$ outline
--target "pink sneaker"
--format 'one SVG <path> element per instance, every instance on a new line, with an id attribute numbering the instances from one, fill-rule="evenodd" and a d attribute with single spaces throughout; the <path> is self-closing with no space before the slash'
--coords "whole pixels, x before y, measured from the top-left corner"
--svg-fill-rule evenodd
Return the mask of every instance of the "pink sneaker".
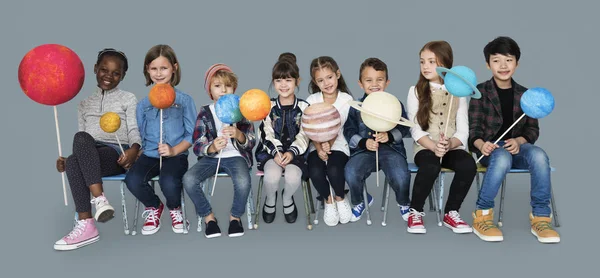
<path id="1" fill-rule="evenodd" d="M 142 235 L 151 235 L 157 232 L 160 228 L 160 218 L 164 209 L 164 205 L 161 203 L 158 209 L 151 207 L 146 208 L 142 215 L 145 219 L 145 222 L 143 226 L 141 231 Z"/>
<path id="2" fill-rule="evenodd" d="M 67 235 L 61 239 L 55 242 L 54 247 L 55 250 L 64 251 L 77 249 L 84 246 L 97 242 L 99 239 L 99 234 L 94 222 L 94 218 L 88 218 L 90 219 L 78 220 L 75 226 L 71 232 Z"/>
<path id="3" fill-rule="evenodd" d="M 189 225 L 189 221 L 186 221 L 186 224 L 184 228 L 183 219 L 183 214 L 181 208 L 177 208 L 173 210 L 170 210 L 170 214 L 172 222 L 172 229 L 174 232 L 179 234 L 184 232 L 184 229 L 188 229 Z"/>
<path id="4" fill-rule="evenodd" d="M 466 222 L 462 220 L 458 212 L 456 211 L 450 211 L 444 215 L 443 224 L 450 229 L 455 233 L 469 233 L 473 232 L 472 227 L 469 226 Z"/>

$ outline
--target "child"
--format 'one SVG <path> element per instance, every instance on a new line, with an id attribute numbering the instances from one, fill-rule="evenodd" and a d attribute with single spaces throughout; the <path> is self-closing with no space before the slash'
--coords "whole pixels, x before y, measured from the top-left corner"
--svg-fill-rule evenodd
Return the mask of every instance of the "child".
<path id="1" fill-rule="evenodd" d="M 148 181 L 159 174 L 159 183 L 166 200 L 167 207 L 170 211 L 173 232 L 182 234 L 188 225 L 184 226 L 181 208 L 182 178 L 188 168 L 188 150 L 192 143 L 193 126 L 196 109 L 193 99 L 185 93 L 175 87 L 176 97 L 172 106 L 163 110 L 163 139 L 160 145 L 160 111 L 151 104 L 147 96 L 137 105 L 137 117 L 143 144 L 143 153 L 127 174 L 125 181 L 128 188 L 136 198 L 144 204 L 146 208 L 142 215 L 146 219 L 141 231 L 143 235 L 151 235 L 157 233 L 161 226 L 160 219 L 164 208 L 163 204 Z M 174 87 L 179 84 L 181 77 L 181 70 L 174 50 L 169 45 L 156 45 L 147 52 L 144 62 L 144 73 L 146 80 L 146 86 L 153 84 L 170 84 Z M 160 165 L 160 156 L 162 156 L 162 169 Z"/>
<path id="2" fill-rule="evenodd" d="M 345 184 L 344 169 L 350 154 L 348 144 L 343 134 L 343 128 L 341 127 L 337 137 L 329 142 L 312 142 L 307 159 L 309 176 L 315 188 L 325 203 L 324 208 L 324 223 L 329 226 L 336 226 L 338 222 L 344 224 L 349 222 L 352 215 L 350 203 L 345 197 Z M 311 81 L 309 85 L 309 96 L 306 101 L 310 104 L 325 102 L 333 105 L 340 112 L 342 127 L 345 123 L 350 109 L 348 102 L 353 99 L 336 62 L 332 57 L 322 56 L 313 60 L 310 65 Z M 336 196 L 330 196 L 330 184 Z"/>
<path id="3" fill-rule="evenodd" d="M 264 183 L 266 196 L 262 216 L 266 223 L 272 223 L 275 217 L 275 208 L 277 197 L 277 190 L 282 173 L 284 173 L 285 185 L 282 195 L 283 212 L 287 223 L 294 223 L 297 218 L 297 209 L 294 202 L 293 195 L 300 186 L 306 169 L 306 161 L 304 155 L 308 147 L 309 139 L 301 128 L 301 118 L 304 110 L 309 104 L 305 101 L 295 96 L 295 90 L 300 84 L 299 68 L 296 63 L 296 56 L 291 53 L 282 53 L 273 68 L 272 73 L 272 83 L 279 96 L 271 100 L 271 110 L 268 117 L 260 124 L 257 137 L 259 141 L 255 154 L 258 170 L 264 171 Z"/>
<path id="4" fill-rule="evenodd" d="M 344 127 L 344 135 L 350 146 L 351 156 L 345 168 L 345 178 L 351 190 L 352 212 L 351 222 L 357 222 L 361 217 L 365 208 L 363 201 L 363 188 L 365 181 L 376 169 L 376 150 L 379 150 L 379 164 L 396 195 L 396 200 L 400 207 L 400 213 L 405 222 L 408 217 L 410 198 L 409 200 L 410 177 L 403 138 L 410 136 L 409 127 L 402 125 L 398 125 L 390 131 L 376 134 L 364 124 L 359 111 L 355 109 L 351 109 Z M 364 100 L 371 92 L 385 91 L 389 84 L 387 64 L 377 58 L 368 58 L 360 65 L 358 85 L 366 92 L 360 101 Z M 368 193 L 368 205 L 373 204 L 373 197 Z M 402 110 L 402 117 L 407 118 L 405 109 L 401 102 Z"/>
<path id="5" fill-rule="evenodd" d="M 193 136 L 194 143 L 193 148 L 194 152 L 199 158 L 198 162 L 188 170 L 183 179 L 186 192 L 195 205 L 197 215 L 203 217 L 205 224 L 205 237 L 212 238 L 220 236 L 221 232 L 209 202 L 206 198 L 201 186 L 202 182 L 208 178 L 213 177 L 216 171 L 219 158 L 221 158 L 219 170 L 231 176 L 233 182 L 234 192 L 232 207 L 230 212 L 228 233 L 230 237 L 238 237 L 244 235 L 244 230 L 240 220 L 245 211 L 245 207 L 251 188 L 251 180 L 249 171 L 253 164 L 252 151 L 255 144 L 254 125 L 245 118 L 233 125 L 224 125 L 216 115 L 215 104 L 221 96 L 234 93 L 237 87 L 238 81 L 237 77 L 227 65 L 221 64 L 215 64 L 208 69 L 205 75 L 204 86 L 211 99 L 214 103 L 200 107 Z"/>
<path id="6" fill-rule="evenodd" d="M 462 220 L 458 212 L 470 188 L 476 173 L 476 167 L 474 159 L 465 149 L 468 137 L 468 106 L 466 98 L 454 97 L 449 122 L 446 122 L 449 104 L 451 96 L 442 84 L 444 80 L 435 72 L 438 66 L 451 68 L 453 63 L 453 54 L 451 46 L 445 41 L 433 41 L 426 44 L 420 51 L 420 76 L 416 86 L 412 86 L 409 91 L 407 105 L 409 119 L 416 124 L 411 129 L 411 134 L 414 140 L 414 161 L 419 168 L 414 182 L 407 229 L 409 233 L 426 233 L 422 217 L 424 204 L 442 167 L 451 169 L 455 172 L 444 211 L 443 224 L 455 233 L 469 233 L 473 230 L 466 222 Z"/>
<path id="7" fill-rule="evenodd" d="M 96 75 L 97 85 L 95 92 L 80 103 L 78 107 L 78 115 L 79 131 L 75 135 L 73 141 L 73 154 L 67 158 L 59 157 L 56 164 L 57 170 L 61 172 L 66 171 L 78 215 L 78 220 L 73 230 L 67 235 L 55 243 L 54 250 L 73 250 L 95 242 L 99 240 L 99 235 L 94 221 L 105 222 L 111 219 L 114 215 L 114 209 L 108 202 L 103 193 L 102 177 L 120 174 L 124 173 L 137 158 L 141 142 L 135 115 L 135 108 L 137 100 L 134 94 L 119 89 L 118 86 L 125 76 L 128 66 L 128 62 L 124 53 L 111 48 L 107 48 L 99 51 L 94 69 Z M 107 112 L 116 112 L 122 120 L 121 127 L 115 134 L 109 134 L 101 129 L 99 124 L 101 116 Z M 119 136 L 125 153 L 122 153 L 115 136 Z M 92 219 L 91 204 L 95 205 L 96 212 Z M 93 196 L 90 203 L 90 192 Z"/>
<path id="8" fill-rule="evenodd" d="M 541 243 L 556 243 L 560 241 L 560 235 L 552 228 L 550 215 L 551 183 L 549 158 L 542 148 L 534 145 L 539 136 L 539 128 L 537 119 L 526 116 L 520 121 L 503 137 L 499 138 L 523 113 L 520 104 L 521 95 L 528 89 L 513 81 L 512 76 L 517 68 L 520 55 L 520 48 L 514 40 L 508 37 L 499 37 L 485 45 L 484 52 L 487 66 L 492 72 L 493 78 L 476 86 L 482 94 L 481 99 L 472 99 L 469 106 L 470 134 L 469 143 L 477 157 L 484 155 L 481 164 L 488 167 L 483 181 L 476 205 L 477 210 L 473 213 L 475 234 L 484 241 L 503 241 L 503 234 L 493 221 L 494 200 L 502 183 L 511 167 L 522 169 L 528 169 L 531 173 L 531 201 L 532 211 L 529 215 L 531 231 Z M 499 144 L 492 144 L 498 139 L 500 139 Z"/>

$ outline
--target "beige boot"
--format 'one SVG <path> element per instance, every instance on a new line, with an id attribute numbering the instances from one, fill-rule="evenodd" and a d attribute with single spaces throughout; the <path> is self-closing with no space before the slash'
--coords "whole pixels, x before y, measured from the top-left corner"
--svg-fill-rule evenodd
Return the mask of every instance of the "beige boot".
<path id="1" fill-rule="evenodd" d="M 546 217 L 534 216 L 530 212 L 529 216 L 531 224 L 531 233 L 536 236 L 539 242 L 544 243 L 556 243 L 560 242 L 560 237 L 558 233 L 552 228 L 551 223 L 552 219 L 550 217 Z"/>
<path id="2" fill-rule="evenodd" d="M 503 241 L 503 236 L 501 230 L 494 224 L 493 219 L 493 209 L 489 209 L 485 210 L 476 210 L 473 214 L 473 232 L 481 239 L 485 241 L 497 242 L 498 241 Z"/>

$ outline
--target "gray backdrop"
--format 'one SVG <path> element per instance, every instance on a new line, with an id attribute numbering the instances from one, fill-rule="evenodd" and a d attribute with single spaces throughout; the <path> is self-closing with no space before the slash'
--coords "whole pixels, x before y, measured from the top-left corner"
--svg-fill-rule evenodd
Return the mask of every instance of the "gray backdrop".
<path id="1" fill-rule="evenodd" d="M 359 276 L 382 274 L 386 276 L 423 275 L 481 276 L 532 275 L 548 276 L 569 275 L 575 270 L 592 270 L 597 223 L 594 202 L 600 190 L 592 177 L 598 152 L 593 140 L 599 133 L 583 115 L 593 115 L 598 99 L 591 68 L 597 63 L 596 5 L 589 1 L 495 1 L 487 3 L 480 1 L 301 1 L 170 1 L 107 1 L 14 1 L 4 3 L 0 13 L 0 27 L 2 31 L 1 72 L 3 104 L 2 119 L 2 216 L 0 270 L 9 277 L 58 274 L 66 277 L 183 276 L 258 275 L 297 277 L 326 274 Z M 130 59 L 130 69 L 120 88 L 134 92 L 139 100 L 148 93 L 142 73 L 143 57 L 150 47 L 159 43 L 172 45 L 180 60 L 183 80 L 178 88 L 192 95 L 198 107 L 210 102 L 203 88 L 204 71 L 213 63 L 226 63 L 240 76 L 238 95 L 251 88 L 268 89 L 271 68 L 281 52 L 291 51 L 297 55 L 303 79 L 299 96 L 306 99 L 310 60 L 323 54 L 336 58 L 355 98 L 362 95 L 357 83 L 359 65 L 366 57 L 379 57 L 388 64 L 391 83 L 388 90 L 405 103 L 409 87 L 416 83 L 419 72 L 418 51 L 429 40 L 448 40 L 454 49 L 455 65 L 467 65 L 475 71 L 480 82 L 492 76 L 485 66 L 482 50 L 486 43 L 499 35 L 510 35 L 520 44 L 523 55 L 514 79 L 527 87 L 541 86 L 550 89 L 556 100 L 555 111 L 540 122 L 541 134 L 538 144 L 546 150 L 558 171 L 553 174 L 554 190 L 562 222 L 560 245 L 542 245 L 530 234 L 528 221 L 529 203 L 529 175 L 508 176 L 503 243 L 485 243 L 473 235 L 456 235 L 446 228 L 436 226 L 435 214 L 428 212 L 425 218 L 427 235 L 409 235 L 392 198 L 387 228 L 380 225 L 382 213 L 373 208 L 373 226 L 366 226 L 364 218 L 359 222 L 331 228 L 321 224 L 312 231 L 306 231 L 303 208 L 296 224 L 285 224 L 279 203 L 275 224 L 263 224 L 258 231 L 248 231 L 241 239 L 224 237 L 208 240 L 194 231 L 186 236 L 176 235 L 170 230 L 168 215 L 163 215 L 163 228 L 153 236 L 124 236 L 122 229 L 118 183 L 105 183 L 106 194 L 117 210 L 116 219 L 98 226 L 101 233 L 100 242 L 73 252 L 55 252 L 51 245 L 71 229 L 74 208 L 72 200 L 64 207 L 60 177 L 54 165 L 58 153 L 52 108 L 34 103 L 21 92 L 17 78 L 17 67 L 24 54 L 38 44 L 59 43 L 74 49 L 85 63 L 86 79 L 83 89 L 73 100 L 58 107 L 64 156 L 70 154 L 73 134 L 77 131 L 76 105 L 91 93 L 96 85 L 93 69 L 97 52 L 104 47 L 114 47 L 124 51 Z M 223 230 L 227 229 L 226 219 L 232 199 L 230 180 L 221 179 L 216 190 L 213 205 Z M 476 198 L 474 185 L 460 212 L 470 224 Z M 381 192 L 372 176 L 368 182 L 378 207 L 381 200 Z M 194 215 L 193 204 L 187 198 L 188 216 Z M 127 191 L 131 217 L 134 200 Z M 299 190 L 295 201 L 302 208 L 302 196 Z M 411 140 L 407 140 L 408 152 L 412 163 Z"/>

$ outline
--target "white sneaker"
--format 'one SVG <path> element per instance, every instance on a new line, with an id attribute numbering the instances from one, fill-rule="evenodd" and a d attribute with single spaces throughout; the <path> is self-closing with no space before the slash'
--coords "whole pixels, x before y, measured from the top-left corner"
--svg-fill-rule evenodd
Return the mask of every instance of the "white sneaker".
<path id="1" fill-rule="evenodd" d="M 339 216 L 339 221 L 341 224 L 345 224 L 349 222 L 351 219 L 353 214 L 352 213 L 352 208 L 350 203 L 349 202 L 349 197 L 348 199 L 346 195 L 344 200 L 340 201 L 336 201 L 336 204 Z"/>
<path id="2" fill-rule="evenodd" d="M 339 220 L 339 215 L 335 203 L 327 204 L 326 202 L 324 205 L 324 214 L 323 219 L 326 225 L 331 226 L 335 226 L 338 224 Z"/>
<path id="3" fill-rule="evenodd" d="M 183 218 L 183 214 L 181 208 L 177 208 L 173 210 L 170 210 L 170 215 L 172 222 L 172 228 L 173 232 L 179 234 L 184 233 L 184 229 L 189 230 L 189 221 L 186 221 L 186 225 L 184 226 Z"/>
<path id="4" fill-rule="evenodd" d="M 92 197 L 91 203 L 95 205 L 95 208 L 96 212 L 94 216 L 95 220 L 99 222 L 106 222 L 114 217 L 114 208 L 110 205 L 108 201 L 104 195 L 104 193 L 101 193 L 103 194 L 97 197 L 93 198 Z"/>

